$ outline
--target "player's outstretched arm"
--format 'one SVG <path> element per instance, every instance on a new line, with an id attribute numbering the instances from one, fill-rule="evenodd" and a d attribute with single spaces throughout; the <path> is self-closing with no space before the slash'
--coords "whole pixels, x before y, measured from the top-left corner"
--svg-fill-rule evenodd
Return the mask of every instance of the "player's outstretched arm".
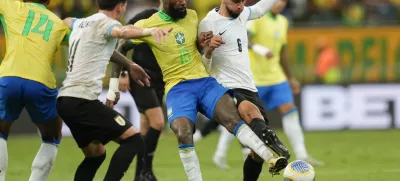
<path id="1" fill-rule="evenodd" d="M 112 67 L 112 73 L 111 77 L 118 78 L 119 76 L 119 90 L 123 92 L 127 91 L 130 89 L 130 85 L 129 76 L 126 68 L 123 68 L 121 65 L 113 63 Z M 126 57 L 128 52 L 134 48 L 134 44 L 129 41 L 131 40 L 128 40 L 122 39 L 119 44 L 118 48 L 117 49 L 122 55 Z M 121 71 L 123 71 L 122 75 L 121 72 Z"/>
<path id="2" fill-rule="evenodd" d="M 256 19 L 261 17 L 271 9 L 278 0 L 260 0 L 259 2 L 254 5 L 248 8 L 252 9 L 251 10 L 249 20 Z"/>
<path id="3" fill-rule="evenodd" d="M 165 36 L 169 34 L 172 30 L 172 28 L 171 28 L 167 30 L 156 28 L 140 28 L 133 25 L 129 25 L 125 26 L 116 26 L 111 29 L 110 34 L 111 37 L 122 39 L 136 39 L 149 36 L 153 36 L 156 40 L 157 43 L 161 43 L 165 40 Z"/>
<path id="4" fill-rule="evenodd" d="M 150 86 L 150 78 L 143 69 L 143 68 L 131 61 L 127 58 L 117 51 L 114 51 L 113 56 L 112 54 L 111 60 L 112 62 L 121 65 L 128 70 L 131 77 L 136 83 L 142 86 Z"/>
<path id="5" fill-rule="evenodd" d="M 119 44 L 117 51 L 121 53 L 122 55 L 126 57 L 127 56 L 127 52 L 133 49 L 134 48 L 133 44 L 128 41 L 130 40 L 122 40 Z M 119 74 L 120 75 L 123 68 L 123 64 L 114 63 L 115 60 L 111 59 L 112 63 L 112 69 L 111 78 L 119 78 Z M 125 70 L 127 70 L 126 67 Z M 118 61 L 117 59 L 116 61 Z"/>

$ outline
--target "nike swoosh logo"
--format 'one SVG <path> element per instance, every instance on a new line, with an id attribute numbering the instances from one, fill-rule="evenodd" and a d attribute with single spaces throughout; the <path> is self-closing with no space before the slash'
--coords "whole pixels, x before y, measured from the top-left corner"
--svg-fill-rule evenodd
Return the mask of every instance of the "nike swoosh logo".
<path id="1" fill-rule="evenodd" d="M 189 172 L 195 168 L 193 167 L 189 169 L 186 169 L 186 172 Z"/>
<path id="2" fill-rule="evenodd" d="M 221 33 L 221 31 L 219 34 L 220 36 L 224 34 L 227 30 L 225 30 L 225 31 Z"/>

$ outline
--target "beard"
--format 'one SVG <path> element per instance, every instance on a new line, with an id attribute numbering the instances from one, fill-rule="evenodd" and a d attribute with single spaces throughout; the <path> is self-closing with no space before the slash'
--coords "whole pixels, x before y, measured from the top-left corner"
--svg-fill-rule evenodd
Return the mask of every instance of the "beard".
<path id="1" fill-rule="evenodd" d="M 172 5 L 169 5 L 169 16 L 174 19 L 176 20 L 178 19 L 182 19 L 186 17 L 187 13 L 186 7 L 185 9 L 184 7 L 175 9 Z"/>
<path id="2" fill-rule="evenodd" d="M 241 13 L 236 13 L 231 10 L 230 9 L 226 7 L 227 13 L 228 11 L 229 16 L 235 19 L 238 18 Z"/>

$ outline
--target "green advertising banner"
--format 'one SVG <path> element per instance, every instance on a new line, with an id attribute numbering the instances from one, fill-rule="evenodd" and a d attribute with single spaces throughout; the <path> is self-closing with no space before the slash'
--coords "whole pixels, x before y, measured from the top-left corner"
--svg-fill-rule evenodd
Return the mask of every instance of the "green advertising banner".
<path id="1" fill-rule="evenodd" d="M 316 46 L 317 41 L 321 39 L 326 39 L 332 47 L 336 50 L 339 55 L 340 72 L 342 83 L 365 82 L 398 82 L 400 79 L 400 71 L 396 69 L 400 68 L 400 28 L 396 27 L 382 27 L 378 28 L 293 28 L 288 33 L 288 45 L 291 67 L 296 77 L 304 83 L 312 83 L 315 79 L 316 66 L 318 54 Z M 68 53 L 67 48 L 63 48 L 57 52 L 54 62 L 54 70 L 59 86 L 65 77 L 65 73 L 67 65 Z M 3 59 L 5 51 L 5 43 L 4 36 L 0 35 L 0 59 Z M 108 84 L 108 77 L 106 77 L 104 82 Z"/>
<path id="2" fill-rule="evenodd" d="M 297 28 L 289 31 L 288 40 L 288 46 L 291 64 L 296 76 L 305 83 L 311 83 L 315 78 L 315 72 L 318 53 L 316 46 L 317 42 L 322 39 L 326 39 L 332 47 L 339 53 L 340 71 L 342 83 L 363 82 L 391 82 L 400 80 L 400 46 L 400 28 L 394 27 L 380 28 L 328 28 L 320 29 Z"/>

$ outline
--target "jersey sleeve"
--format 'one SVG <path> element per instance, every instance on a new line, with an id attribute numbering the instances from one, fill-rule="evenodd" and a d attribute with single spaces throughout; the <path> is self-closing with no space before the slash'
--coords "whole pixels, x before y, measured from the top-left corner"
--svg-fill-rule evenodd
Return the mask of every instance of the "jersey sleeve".
<path id="1" fill-rule="evenodd" d="M 249 16 L 247 20 L 251 20 L 260 18 L 261 17 L 271 9 L 278 0 L 261 0 L 256 3 L 256 4 L 244 9 L 249 9 L 250 13 L 249 12 Z"/>
<path id="2" fill-rule="evenodd" d="M 245 22 L 249 20 L 252 15 L 252 9 L 248 7 L 245 7 L 241 14 L 240 15 L 241 19 Z"/>
<path id="3" fill-rule="evenodd" d="M 11 13 L 15 13 L 15 11 L 13 10 L 17 9 L 17 8 L 21 2 L 20 1 L 10 0 L 1 0 L 0 10 L 0 14 L 7 15 L 5 14 Z"/>
<path id="4" fill-rule="evenodd" d="M 105 18 L 99 21 L 101 22 L 98 23 L 98 27 L 97 27 L 101 35 L 105 37 L 105 38 L 109 38 L 110 36 L 111 30 L 116 26 L 122 26 L 120 25 L 122 24 L 117 21 L 113 20 L 109 18 Z"/>

